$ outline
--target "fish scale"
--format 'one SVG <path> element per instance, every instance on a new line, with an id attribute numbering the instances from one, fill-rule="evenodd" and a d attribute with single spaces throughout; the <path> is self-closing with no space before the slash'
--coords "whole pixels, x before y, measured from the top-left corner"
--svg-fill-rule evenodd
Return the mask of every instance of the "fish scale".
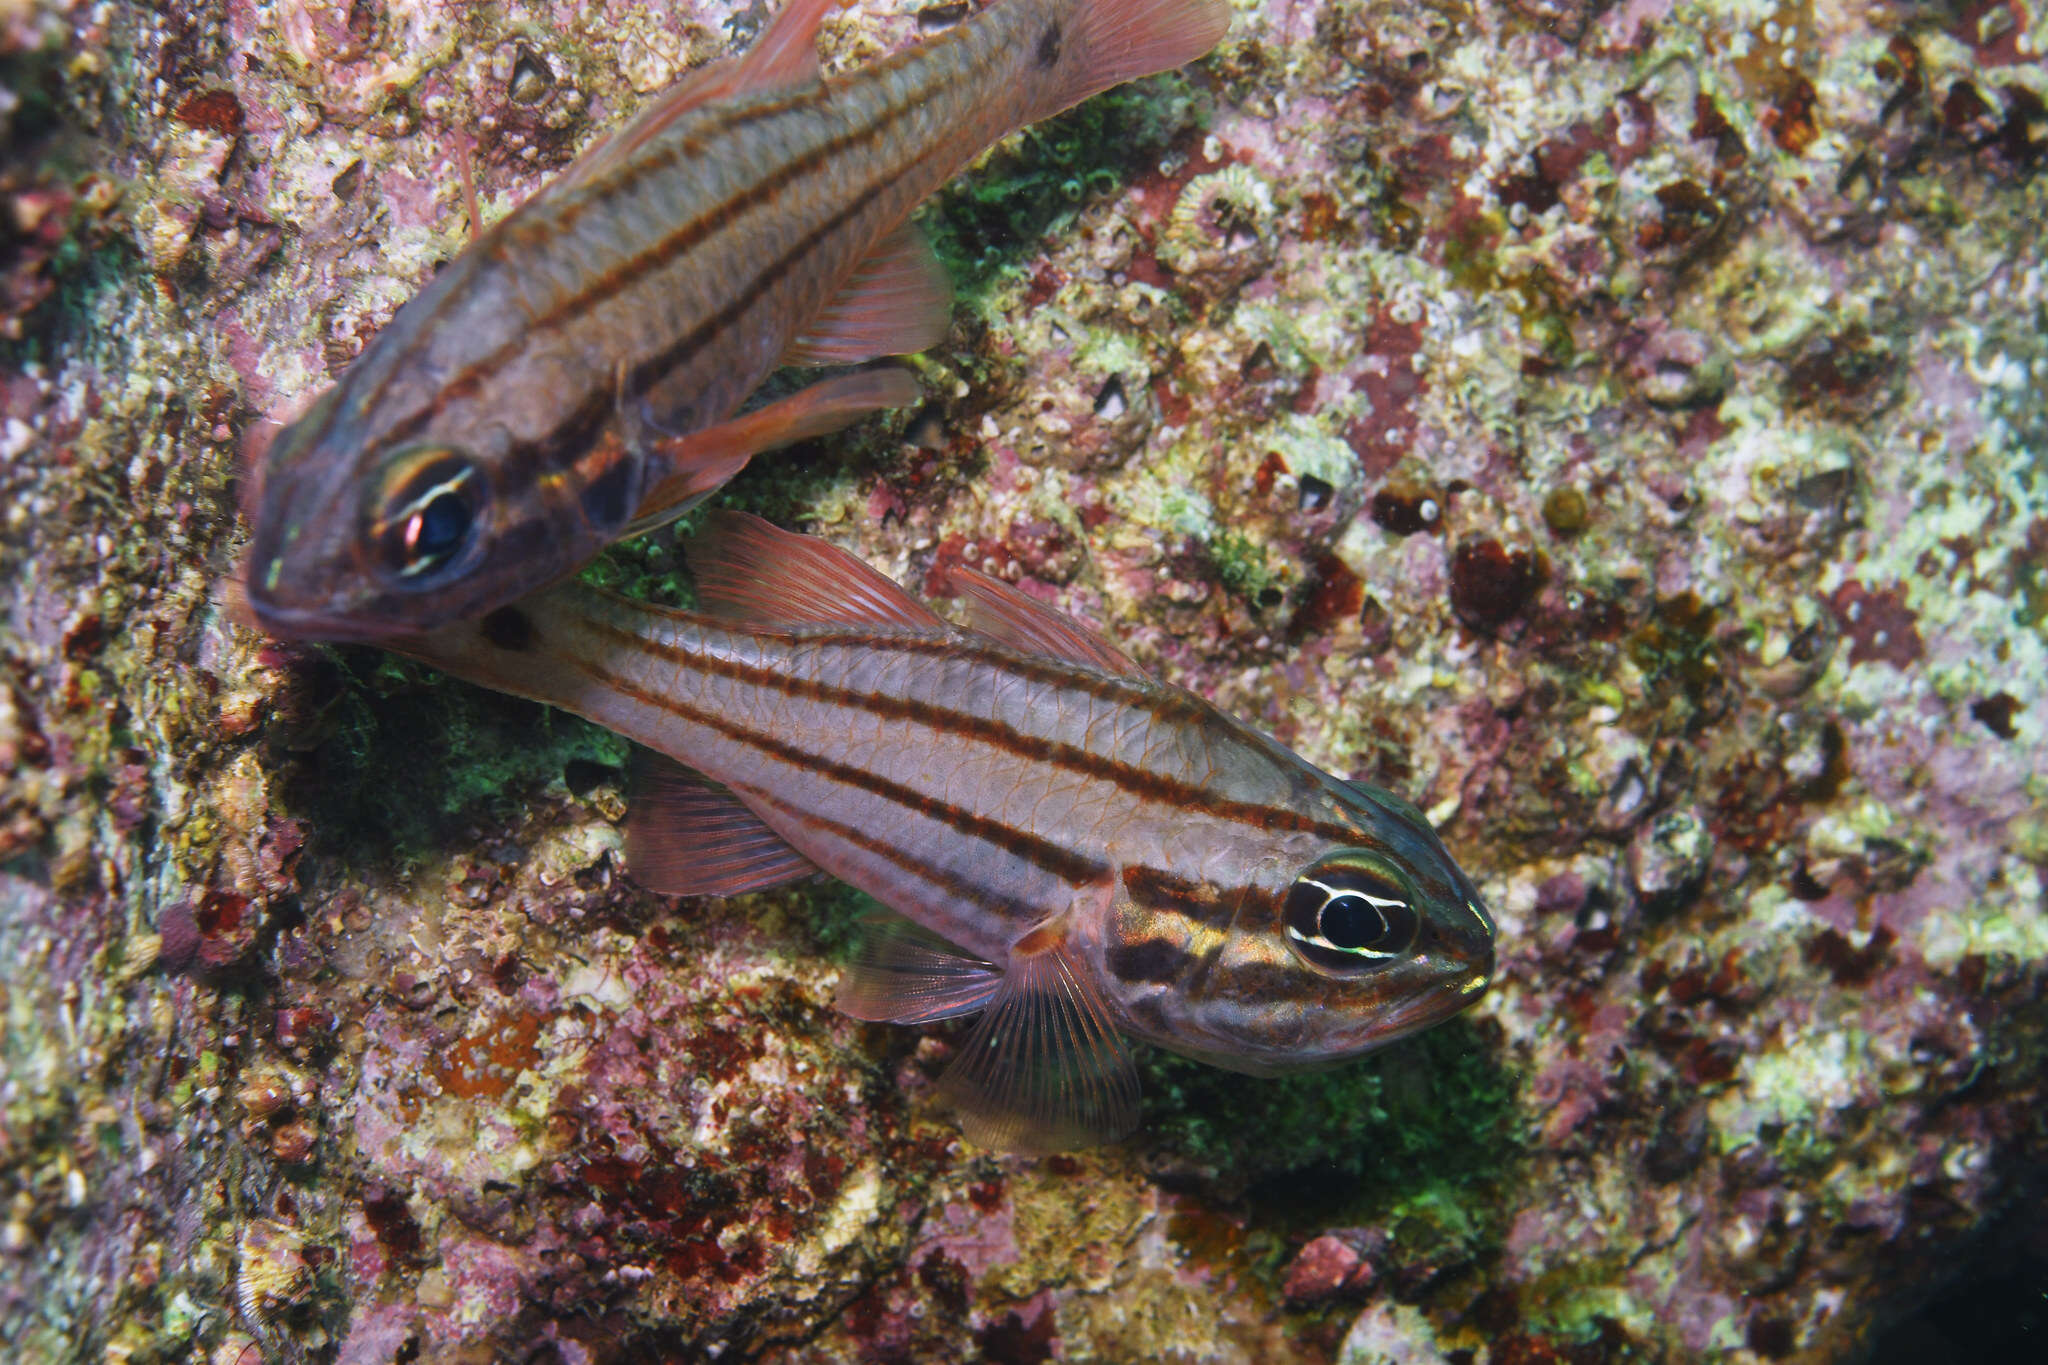
<path id="1" fill-rule="evenodd" d="M 1417 810 L 1388 794 L 1332 777 L 1185 690 L 1149 678 L 1072 622 L 1010 589 L 954 571 L 979 603 L 978 630 L 948 625 L 850 555 L 750 518 L 726 517 L 691 556 L 708 614 L 668 612 L 573 582 L 546 591 L 484 622 L 409 638 L 405 651 L 463 677 L 577 712 L 721 785 L 744 831 L 751 860 L 779 842 L 789 853 L 750 887 L 822 868 L 912 920 L 926 939 L 901 939 L 871 967 L 901 989 L 857 981 L 849 988 L 862 1017 L 927 1019 L 930 999 L 973 996 L 992 1047 L 1052 1009 L 1088 1056 L 1034 1055 L 1032 1066 L 1122 1073 L 1129 1060 L 1095 1024 L 1235 1069 L 1264 1073 L 1356 1053 L 1455 1013 L 1484 989 L 1492 969 L 1492 925 L 1472 888 Z M 983 1058 L 958 1079 L 987 1139 L 1026 1143 L 1106 1135 L 1129 1119 L 1121 1080 L 1088 1113 L 997 1118 L 987 1087 L 1025 1083 Z M 727 895 L 729 859 L 701 827 L 708 796 L 688 803 L 687 826 L 666 825 L 637 800 L 628 841 L 630 871 L 648 840 L 693 840 Z M 1354 907 L 1331 925 L 1380 924 L 1369 943 L 1333 941 L 1320 906 L 1344 896 Z M 669 889 L 689 891 L 690 859 L 661 858 Z M 1076 994 L 1063 1006 L 1032 994 L 1053 987 Z M 957 985 L 979 972 L 988 982 L 978 994 Z"/>

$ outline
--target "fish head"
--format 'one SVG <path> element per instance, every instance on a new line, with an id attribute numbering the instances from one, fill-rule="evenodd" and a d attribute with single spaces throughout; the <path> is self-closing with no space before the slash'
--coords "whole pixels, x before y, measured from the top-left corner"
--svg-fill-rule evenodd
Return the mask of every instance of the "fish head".
<path id="1" fill-rule="evenodd" d="M 1162 1020 L 1163 1027 L 1140 1030 L 1169 1048 L 1229 1069 L 1265 1075 L 1315 1068 L 1361 1054 L 1447 1019 L 1478 1000 L 1494 972 L 1494 925 L 1478 892 L 1417 808 L 1389 793 L 1330 779 L 1358 834 L 1342 842 L 1299 833 L 1276 839 L 1245 879 L 1226 928 L 1190 934 L 1182 973 L 1169 990 L 1134 1013 Z"/>
<path id="2" fill-rule="evenodd" d="M 346 421 L 346 380 L 278 435 L 260 469 L 260 485 L 249 498 L 252 534 L 244 569 L 247 598 L 260 627 L 280 638 L 334 641 L 382 641 L 482 616 L 568 574 L 604 542 L 579 506 L 552 507 L 549 498 L 574 504 L 574 493 L 546 475 L 519 500 L 499 486 L 502 461 L 488 432 L 464 438 L 430 433 L 397 442 L 366 437 Z"/>

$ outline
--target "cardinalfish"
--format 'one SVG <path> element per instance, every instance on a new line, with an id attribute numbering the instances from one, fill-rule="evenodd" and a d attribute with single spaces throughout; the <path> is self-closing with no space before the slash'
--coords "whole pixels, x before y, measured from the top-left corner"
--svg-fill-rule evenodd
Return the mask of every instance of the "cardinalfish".
<path id="1" fill-rule="evenodd" d="M 1159 682 L 1081 624 L 991 577 L 955 568 L 948 587 L 966 602 L 969 626 L 951 625 L 868 565 L 824 542 L 729 514 L 691 547 L 700 612 L 655 609 L 578 583 L 563 584 L 478 621 L 408 638 L 395 646 L 459 676 L 580 714 L 645 746 L 625 835 L 628 871 L 652 890 L 730 896 L 824 871 L 897 912 L 869 929 L 838 990 L 837 1006 L 857 1019 L 911 1023 L 978 1015 L 941 1084 L 982 1146 L 1043 1152 L 1117 1138 L 1137 1125 L 1139 1087 L 1129 1037 L 1234 1070 L 1263 1075 L 1342 1060 L 1445 1019 L 1478 999 L 1493 973 L 1493 925 L 1476 891 L 1417 809 L 1389 792 L 1334 777 L 1182 688 Z"/>
<path id="2" fill-rule="evenodd" d="M 1226 0 L 1004 0 L 942 34 L 837 79 L 822 79 L 814 39 L 831 0 L 790 0 L 746 53 L 700 68 L 479 238 L 394 317 L 339 381 L 253 459 L 246 592 L 259 623 L 274 635 L 320 639 L 372 639 L 478 617 L 574 571 L 608 543 L 679 515 L 763 450 L 833 430 L 869 412 L 915 400 L 916 386 L 900 369 L 845 373 L 742 416 L 733 415 L 770 372 L 783 365 L 845 365 L 923 349 L 943 336 L 951 308 L 946 277 L 907 219 L 914 206 L 998 137 L 1118 83 L 1189 62 L 1219 41 L 1230 20 Z"/>

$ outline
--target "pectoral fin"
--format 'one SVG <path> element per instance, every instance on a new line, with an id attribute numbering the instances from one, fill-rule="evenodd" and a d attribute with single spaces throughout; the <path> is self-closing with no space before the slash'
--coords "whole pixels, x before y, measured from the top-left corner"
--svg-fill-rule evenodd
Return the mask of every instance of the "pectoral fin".
<path id="1" fill-rule="evenodd" d="M 819 869 L 744 805 L 738 796 L 669 759 L 645 749 L 635 749 L 626 832 L 627 870 L 634 880 L 651 891 L 675 895 L 732 896 L 765 889 L 817 873 Z"/>
<path id="2" fill-rule="evenodd" d="M 1119 676 L 1144 679 L 1148 676 L 1140 666 L 1074 618 L 1030 597 L 1011 585 L 966 567 L 952 567 L 947 585 L 965 600 L 970 627 L 1021 650 L 1075 662 Z"/>
<path id="3" fill-rule="evenodd" d="M 846 374 L 811 385 L 797 393 L 717 425 L 677 437 L 657 438 L 646 445 L 649 466 L 666 471 L 642 498 L 624 534 L 639 534 L 676 519 L 741 471 L 755 454 L 834 432 L 877 411 L 914 402 L 920 389 L 909 371 L 892 367 Z"/>
<path id="4" fill-rule="evenodd" d="M 984 1008 L 1000 988 L 1003 970 L 898 915 L 876 914 L 864 918 L 854 957 L 843 973 L 835 997 L 835 1008 L 854 1018 L 873 1022 L 922 1023 L 973 1013 Z"/>
<path id="5" fill-rule="evenodd" d="M 1135 1128 L 1139 1120 L 1139 1082 L 1135 1062 L 1090 974 L 1073 958 L 1062 928 L 1046 925 L 1027 934 L 1012 950 L 1001 981 L 941 1082 L 940 1092 L 961 1110 L 964 1134 L 974 1143 L 997 1150 L 1052 1152 L 1117 1140 Z"/>
<path id="6" fill-rule="evenodd" d="M 926 349 L 943 339 L 950 322 L 951 283 L 922 234 L 912 225 L 906 224 L 884 238 L 847 279 L 836 298 L 817 314 L 784 355 L 785 363 L 801 365 L 857 364 L 880 356 L 909 354 Z"/>

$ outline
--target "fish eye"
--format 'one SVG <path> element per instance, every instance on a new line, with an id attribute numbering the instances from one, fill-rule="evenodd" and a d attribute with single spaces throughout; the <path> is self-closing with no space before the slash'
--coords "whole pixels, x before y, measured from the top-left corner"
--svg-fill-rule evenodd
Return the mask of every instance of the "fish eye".
<path id="1" fill-rule="evenodd" d="M 463 455 L 444 447 L 425 447 L 394 459 L 371 530 L 383 569 L 406 587 L 425 586 L 440 577 L 473 544 L 483 502 L 483 482 L 477 467 Z"/>
<path id="2" fill-rule="evenodd" d="M 1296 952 L 1311 964 L 1331 971 L 1355 974 L 1404 957 L 1414 945 L 1421 926 L 1407 882 L 1392 867 L 1352 856 L 1322 860 L 1298 878 L 1288 893 L 1283 908 L 1286 936 Z"/>

